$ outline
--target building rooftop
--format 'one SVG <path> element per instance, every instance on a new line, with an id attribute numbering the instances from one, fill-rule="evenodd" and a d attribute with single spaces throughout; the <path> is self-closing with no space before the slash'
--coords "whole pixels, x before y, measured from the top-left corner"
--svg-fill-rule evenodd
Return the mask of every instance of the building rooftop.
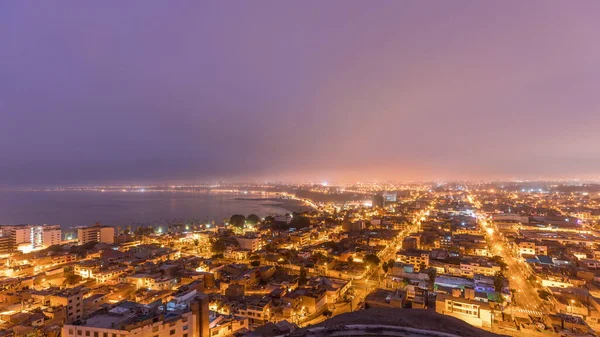
<path id="1" fill-rule="evenodd" d="M 458 319 L 440 314 L 427 310 L 384 308 L 373 308 L 365 310 L 339 315 L 312 327 L 297 330 L 287 336 L 291 337 L 312 336 L 342 336 L 355 335 L 366 336 L 370 335 L 385 336 L 439 336 L 435 333 L 443 333 L 455 336 L 470 337 L 492 337 L 501 336 L 474 327 Z M 360 332 L 347 332 L 361 329 Z M 396 326 L 400 329 L 392 329 Z M 382 327 L 387 326 L 392 328 Z"/>

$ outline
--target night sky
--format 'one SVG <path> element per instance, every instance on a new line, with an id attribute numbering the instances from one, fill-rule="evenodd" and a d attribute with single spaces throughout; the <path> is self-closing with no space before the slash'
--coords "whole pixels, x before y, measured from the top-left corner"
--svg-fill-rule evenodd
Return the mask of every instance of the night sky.
<path id="1" fill-rule="evenodd" d="M 600 167 L 600 1 L 195 1 L 143 1 L 0 1 L 0 186 L 154 182 L 208 182 L 218 180 L 384 180 L 597 177 Z"/>

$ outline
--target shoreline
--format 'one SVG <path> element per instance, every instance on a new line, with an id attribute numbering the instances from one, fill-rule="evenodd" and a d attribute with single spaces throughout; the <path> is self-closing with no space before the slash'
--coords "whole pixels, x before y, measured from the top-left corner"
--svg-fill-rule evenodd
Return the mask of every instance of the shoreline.
<path id="1" fill-rule="evenodd" d="M 310 210 L 304 202 L 295 199 L 277 198 L 272 193 L 233 193 L 229 191 L 192 193 L 180 191 L 171 191 L 167 193 L 150 191 L 145 192 L 129 193 L 90 191 L 49 191 L 47 192 L 0 192 L 0 200 L 4 209 L 0 208 L 0 214 L 4 215 L 0 221 L 0 225 L 23 224 L 59 224 L 64 232 L 73 232 L 79 226 L 89 226 L 97 222 L 115 227 L 161 226 L 180 223 L 200 224 L 213 223 L 221 223 L 235 213 L 247 216 L 254 213 L 262 217 L 270 215 L 279 215 Z"/>

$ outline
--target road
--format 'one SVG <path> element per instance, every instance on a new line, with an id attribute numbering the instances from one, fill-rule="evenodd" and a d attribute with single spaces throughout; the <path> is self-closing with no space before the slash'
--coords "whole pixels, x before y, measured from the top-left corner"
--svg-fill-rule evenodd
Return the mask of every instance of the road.
<path id="1" fill-rule="evenodd" d="M 493 225 L 488 215 L 479 211 L 481 204 L 476 200 L 474 196 L 469 197 L 475 208 L 477 218 L 486 236 L 487 242 L 491 244 L 492 255 L 496 255 L 501 256 L 507 265 L 507 269 L 505 275 L 508 279 L 511 288 L 516 290 L 515 301 L 519 309 L 524 309 L 535 312 L 544 312 L 544 304 L 543 300 L 539 298 L 537 290 L 527 279 L 530 274 L 528 267 L 522 258 L 515 256 L 505 245 L 504 237 L 499 232 Z"/>

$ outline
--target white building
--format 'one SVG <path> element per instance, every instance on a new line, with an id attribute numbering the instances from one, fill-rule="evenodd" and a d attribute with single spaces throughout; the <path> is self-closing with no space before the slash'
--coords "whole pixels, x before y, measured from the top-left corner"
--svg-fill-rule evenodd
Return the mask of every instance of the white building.
<path id="1" fill-rule="evenodd" d="M 37 234 L 38 233 L 41 232 L 39 236 L 37 235 L 34 238 L 33 242 L 34 248 L 43 247 L 41 248 L 46 248 L 53 245 L 61 244 L 62 240 L 62 233 L 60 225 L 46 225 L 42 226 L 38 226 L 31 230 Z"/>
<path id="2" fill-rule="evenodd" d="M 60 225 L 18 225 L 2 226 L 1 231 L 4 236 L 9 238 L 8 247 L 7 247 L 9 251 L 21 250 L 22 251 L 29 251 L 38 249 L 42 249 L 54 244 L 60 244 L 62 241 L 62 234 Z"/>
<path id="3" fill-rule="evenodd" d="M 254 237 L 243 237 L 239 236 L 241 237 L 236 237 L 237 242 L 239 243 L 239 247 L 242 249 L 249 250 L 253 252 L 262 248 L 262 243 L 261 239 Z"/>

